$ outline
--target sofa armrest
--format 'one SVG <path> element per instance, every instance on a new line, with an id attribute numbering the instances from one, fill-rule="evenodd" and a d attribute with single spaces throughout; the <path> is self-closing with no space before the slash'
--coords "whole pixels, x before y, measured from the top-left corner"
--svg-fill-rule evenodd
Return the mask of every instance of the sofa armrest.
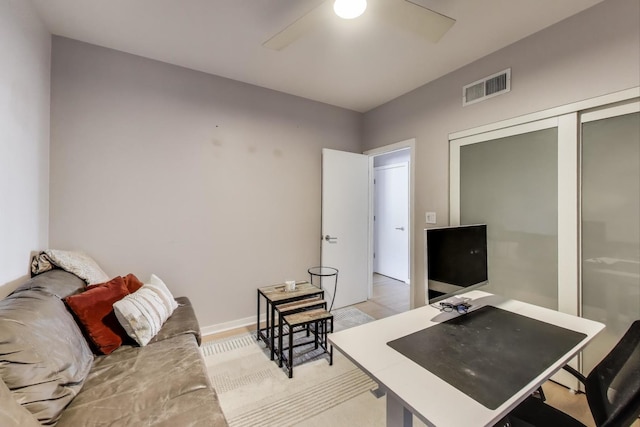
<path id="1" fill-rule="evenodd" d="M 193 334 L 199 346 L 201 343 L 201 334 L 199 324 L 196 316 L 190 301 L 187 297 L 178 297 L 176 300 L 178 306 L 171 316 L 167 320 L 155 337 L 150 340 L 149 344 L 150 344 L 183 334 Z"/>

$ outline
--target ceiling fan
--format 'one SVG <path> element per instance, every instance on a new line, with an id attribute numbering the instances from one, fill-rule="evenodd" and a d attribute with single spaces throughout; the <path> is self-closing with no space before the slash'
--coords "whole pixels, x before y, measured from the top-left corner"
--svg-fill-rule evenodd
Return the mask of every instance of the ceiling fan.
<path id="1" fill-rule="evenodd" d="M 287 47 L 305 34 L 322 25 L 326 19 L 331 19 L 334 12 L 339 15 L 337 3 L 343 2 L 360 4 L 362 11 L 366 8 L 367 13 L 371 13 L 375 18 L 416 34 L 434 43 L 438 41 L 451 27 L 455 23 L 454 19 L 417 4 L 409 0 L 359 0 L 325 0 L 316 7 L 292 23 L 263 43 L 264 47 L 279 51 Z M 353 18 L 353 15 L 345 19 Z"/>

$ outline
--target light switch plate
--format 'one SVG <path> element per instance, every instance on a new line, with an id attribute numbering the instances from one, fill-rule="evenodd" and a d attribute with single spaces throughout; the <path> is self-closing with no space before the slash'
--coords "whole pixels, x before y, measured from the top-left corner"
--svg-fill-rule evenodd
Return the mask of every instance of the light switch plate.
<path id="1" fill-rule="evenodd" d="M 436 213 L 434 212 L 426 212 L 426 223 L 429 224 L 435 224 L 437 223 L 436 218 Z"/>

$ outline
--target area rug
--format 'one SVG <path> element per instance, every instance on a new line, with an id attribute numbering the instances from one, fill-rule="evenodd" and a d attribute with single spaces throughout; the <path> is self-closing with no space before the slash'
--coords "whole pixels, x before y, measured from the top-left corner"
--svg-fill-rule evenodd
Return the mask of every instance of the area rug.
<path id="1" fill-rule="evenodd" d="M 255 334 L 245 334 L 203 344 L 202 348 L 211 380 L 218 394 L 223 411 L 231 427 L 258 426 L 361 426 L 385 426 L 385 398 L 376 399 L 369 391 L 377 387 L 375 383 L 338 351 L 334 349 L 334 365 L 330 366 L 326 357 L 303 356 L 296 359 L 292 379 L 288 378 L 284 370 L 271 360 L 263 342 L 256 342 Z M 371 317 L 352 306 L 333 311 L 335 321 L 334 330 L 337 331 L 372 321 Z"/>

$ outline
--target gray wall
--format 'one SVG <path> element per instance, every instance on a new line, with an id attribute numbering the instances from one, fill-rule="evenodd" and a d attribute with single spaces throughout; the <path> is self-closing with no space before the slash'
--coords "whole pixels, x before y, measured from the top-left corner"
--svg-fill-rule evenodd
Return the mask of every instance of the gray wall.
<path id="1" fill-rule="evenodd" d="M 188 295 L 194 304 L 202 327 L 255 317 L 256 288 L 292 278 L 307 279 L 307 268 L 319 262 L 321 151 L 322 147 L 361 152 L 361 114 L 226 79 L 64 38 L 54 37 L 52 71 L 50 247 L 66 249 L 84 249 L 112 276 L 132 272 L 145 281 L 152 272 L 160 276 L 175 295 Z"/>
<path id="2" fill-rule="evenodd" d="M 50 37 L 26 1 L 0 2 L 0 150 L 0 286 L 26 277 L 29 251 L 46 247 L 81 248 L 93 255 L 111 275 L 133 272 L 144 278 L 153 271 L 165 279 L 174 293 L 192 297 L 203 327 L 253 316 L 255 287 L 292 277 L 304 278 L 306 267 L 318 262 L 320 215 L 320 149 L 324 147 L 353 151 L 361 151 L 416 137 L 416 272 L 415 283 L 422 283 L 422 234 L 424 211 L 437 211 L 440 226 L 448 222 L 448 133 L 639 85 L 640 66 L 639 1 L 635 0 L 609 0 L 365 114 L 361 115 L 241 83 L 65 39 L 55 38 L 51 90 L 51 170 L 49 174 L 49 67 Z M 508 67 L 513 67 L 512 93 L 461 108 L 461 86 Z M 13 283 L 0 288 L 4 294 Z M 51 198 L 49 218 L 49 176 Z"/>
<path id="3" fill-rule="evenodd" d="M 608 0 L 598 5 L 394 100 L 365 114 L 363 128 L 363 143 L 366 150 L 415 137 L 416 143 L 415 235 L 416 249 L 413 258 L 416 275 L 411 281 L 417 285 L 415 293 L 416 303 L 424 300 L 423 230 L 424 211 L 436 211 L 439 226 L 448 225 L 448 177 L 449 171 L 448 134 L 454 132 L 625 89 L 640 85 L 640 2 L 636 0 Z M 512 68 L 512 92 L 462 108 L 462 86 L 509 67 Z"/>
<path id="4" fill-rule="evenodd" d="M 35 249 L 46 247 L 48 242 L 49 150 L 49 84 L 51 43 L 49 34 L 28 1 L 0 1 L 0 297 L 6 295 L 27 277 L 30 252 Z"/>

